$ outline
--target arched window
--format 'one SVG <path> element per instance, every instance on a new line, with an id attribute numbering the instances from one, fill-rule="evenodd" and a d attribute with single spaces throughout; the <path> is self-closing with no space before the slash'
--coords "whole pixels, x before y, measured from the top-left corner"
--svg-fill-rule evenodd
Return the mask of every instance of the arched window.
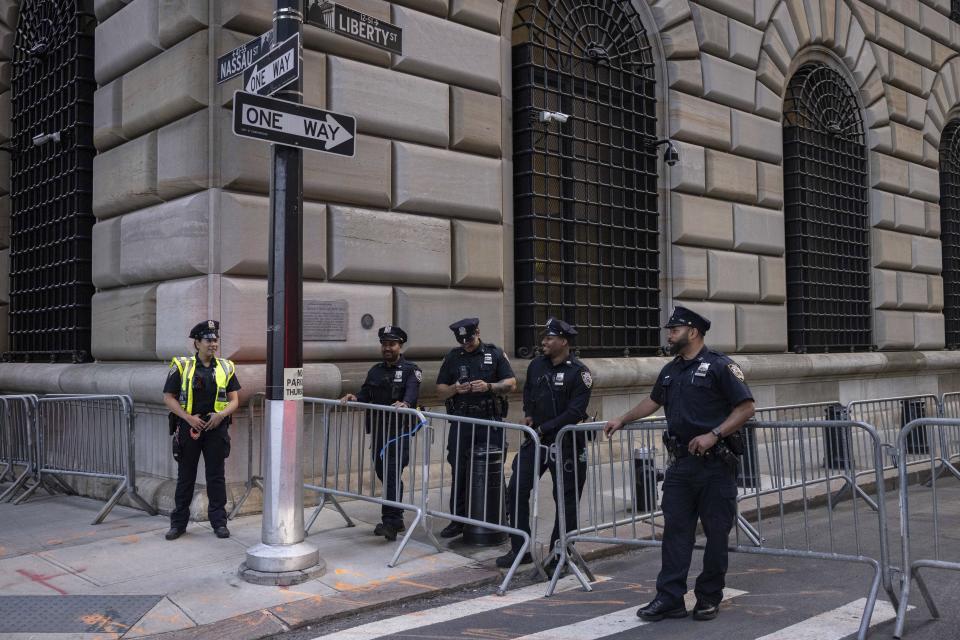
<path id="1" fill-rule="evenodd" d="M 872 348 L 870 285 L 869 225 L 867 209 L 867 168 L 863 129 L 859 106 L 847 82 L 837 71 L 825 65 L 815 63 L 802 66 L 791 79 L 785 96 L 783 136 L 788 326 L 789 348 L 798 353 L 867 350 Z"/>
<path id="2" fill-rule="evenodd" d="M 940 200 L 943 286 L 944 290 L 945 342 L 947 349 L 960 349 L 960 120 L 953 120 L 947 124 L 942 133 L 939 152 L 940 162 Z"/>
<path id="3" fill-rule="evenodd" d="M 655 353 L 660 341 L 659 267 L 656 135 L 656 87 L 652 55 L 642 23 L 630 3 L 607 0 L 522 0 L 514 18 L 513 43 L 515 286 L 517 354 L 530 357 L 539 344 L 539 334 L 548 316 L 558 316 L 578 326 L 577 346 L 582 355 L 619 355 Z"/>
<path id="4" fill-rule="evenodd" d="M 22 3 L 16 37 L 12 78 L 12 132 L 10 268 L 10 351 L 5 355 L 9 359 L 43 361 L 82 361 L 90 358 L 90 303 L 94 291 L 91 278 L 92 166 L 95 153 L 92 138 L 93 95 L 96 88 L 94 77 L 94 15 L 83 12 L 85 3 L 68 0 L 26 0 Z"/>

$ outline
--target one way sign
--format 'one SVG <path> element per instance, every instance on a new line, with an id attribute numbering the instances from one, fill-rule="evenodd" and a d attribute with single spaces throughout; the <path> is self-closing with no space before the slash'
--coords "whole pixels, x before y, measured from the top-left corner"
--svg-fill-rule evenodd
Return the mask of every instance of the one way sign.
<path id="1" fill-rule="evenodd" d="M 261 95 L 270 95 L 300 78 L 301 61 L 300 34 L 291 37 L 276 47 L 263 57 L 247 68 L 244 72 L 244 91 Z"/>
<path id="2" fill-rule="evenodd" d="M 234 93 L 233 110 L 233 130 L 236 135 L 350 157 L 354 157 L 355 147 L 356 121 L 352 116 L 334 113 L 278 99 L 238 91 Z"/>

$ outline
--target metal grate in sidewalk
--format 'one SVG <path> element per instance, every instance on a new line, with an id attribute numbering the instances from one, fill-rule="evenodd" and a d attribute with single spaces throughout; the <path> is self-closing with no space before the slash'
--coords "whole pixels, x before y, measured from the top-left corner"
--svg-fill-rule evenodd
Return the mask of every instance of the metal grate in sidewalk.
<path id="1" fill-rule="evenodd" d="M 158 595 L 77 595 L 73 596 L 0 596 L 0 633 L 108 633 L 123 634 L 156 605 L 162 597 Z"/>

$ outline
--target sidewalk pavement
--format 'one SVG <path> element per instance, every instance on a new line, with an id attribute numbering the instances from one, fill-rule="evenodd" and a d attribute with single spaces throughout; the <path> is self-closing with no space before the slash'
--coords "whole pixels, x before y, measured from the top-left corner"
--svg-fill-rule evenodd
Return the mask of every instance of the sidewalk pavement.
<path id="1" fill-rule="evenodd" d="M 479 548 L 456 542 L 438 553 L 420 531 L 415 532 L 394 569 L 386 566 L 398 544 L 373 535 L 373 525 L 379 521 L 379 505 L 354 500 L 343 505 L 357 526 L 349 529 L 334 509 L 324 509 L 307 540 L 318 547 L 327 569 L 323 576 L 289 588 L 248 584 L 236 575 L 248 547 L 260 542 L 260 515 L 241 517 L 229 523 L 231 538 L 217 539 L 208 523 L 190 523 L 186 534 L 174 542 L 163 539 L 169 519 L 118 506 L 101 525 L 89 525 L 102 503 L 77 496 L 38 496 L 21 505 L 0 504 L 0 638 L 7 640 L 81 640 L 158 637 L 163 639 L 224 638 L 239 640 L 258 638 L 317 621 L 429 595 L 474 586 L 493 590 L 503 577 L 492 561 L 506 550 L 507 546 Z M 541 515 L 541 527 L 548 537 L 552 511 Z M 434 520 L 434 529 L 442 528 L 447 521 Z M 517 577 L 527 573 L 529 565 L 523 565 Z"/>

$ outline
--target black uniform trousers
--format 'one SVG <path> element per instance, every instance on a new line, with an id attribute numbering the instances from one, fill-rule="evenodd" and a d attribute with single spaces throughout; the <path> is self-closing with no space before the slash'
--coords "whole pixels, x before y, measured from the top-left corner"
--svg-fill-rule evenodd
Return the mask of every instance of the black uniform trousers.
<path id="1" fill-rule="evenodd" d="M 737 490 L 734 471 L 720 459 L 710 459 L 689 455 L 678 459 L 667 469 L 662 487 L 663 496 L 661 506 L 664 518 L 664 529 L 662 539 L 662 567 L 657 579 L 657 594 L 673 603 L 681 603 L 687 590 L 687 578 L 694 548 L 698 517 L 701 522 L 706 539 L 703 561 L 703 570 L 696 580 L 695 595 L 699 601 L 713 605 L 720 604 L 728 563 L 728 539 L 735 519 Z"/>
<path id="2" fill-rule="evenodd" d="M 372 460 L 377 478 L 381 481 L 384 499 L 399 502 L 403 500 L 404 491 L 403 474 L 409 463 L 409 454 L 410 440 L 409 429 L 401 429 L 389 424 L 385 427 L 377 421 L 372 428 L 373 439 L 371 448 Z M 392 525 L 399 529 L 403 524 L 404 509 L 388 505 L 381 505 L 381 519 L 383 523 Z"/>
<path id="3" fill-rule="evenodd" d="M 507 493 L 508 509 L 512 526 L 530 534 L 530 495 L 534 486 L 546 471 L 550 472 L 553 485 L 552 490 L 555 505 L 560 505 L 557 500 L 558 462 L 551 459 L 546 449 L 542 449 L 538 469 L 534 465 L 536 448 L 532 440 L 526 440 L 512 463 L 511 477 Z M 562 456 L 564 463 L 562 471 L 565 531 L 571 531 L 577 528 L 578 502 L 583 490 L 586 478 L 586 467 L 585 446 L 579 442 L 574 450 L 572 439 L 565 439 Z M 551 550 L 555 548 L 557 542 L 560 538 L 559 523 L 559 507 L 557 507 L 550 543 Z M 514 553 L 518 553 L 523 543 L 523 537 L 511 535 L 511 548 Z"/>
<path id="4" fill-rule="evenodd" d="M 480 426 L 471 423 L 451 422 L 447 442 L 447 461 L 451 467 L 450 513 L 463 517 L 468 517 L 468 493 L 472 463 L 471 459 L 474 449 L 502 449 L 504 441 L 503 429 L 499 428 Z M 480 419 L 499 420 L 497 416 L 481 417 Z"/>
<path id="5" fill-rule="evenodd" d="M 172 528 L 185 529 L 189 520 L 191 503 L 193 498 L 199 461 L 202 454 L 204 459 L 209 523 L 215 528 L 227 524 L 226 503 L 226 491 L 224 462 L 229 453 L 229 436 L 227 424 L 222 424 L 215 429 L 201 432 L 200 438 L 194 440 L 190 434 L 190 427 L 181 422 L 178 427 L 178 437 L 180 444 L 180 455 L 175 496 L 175 507 L 170 516 Z"/>

